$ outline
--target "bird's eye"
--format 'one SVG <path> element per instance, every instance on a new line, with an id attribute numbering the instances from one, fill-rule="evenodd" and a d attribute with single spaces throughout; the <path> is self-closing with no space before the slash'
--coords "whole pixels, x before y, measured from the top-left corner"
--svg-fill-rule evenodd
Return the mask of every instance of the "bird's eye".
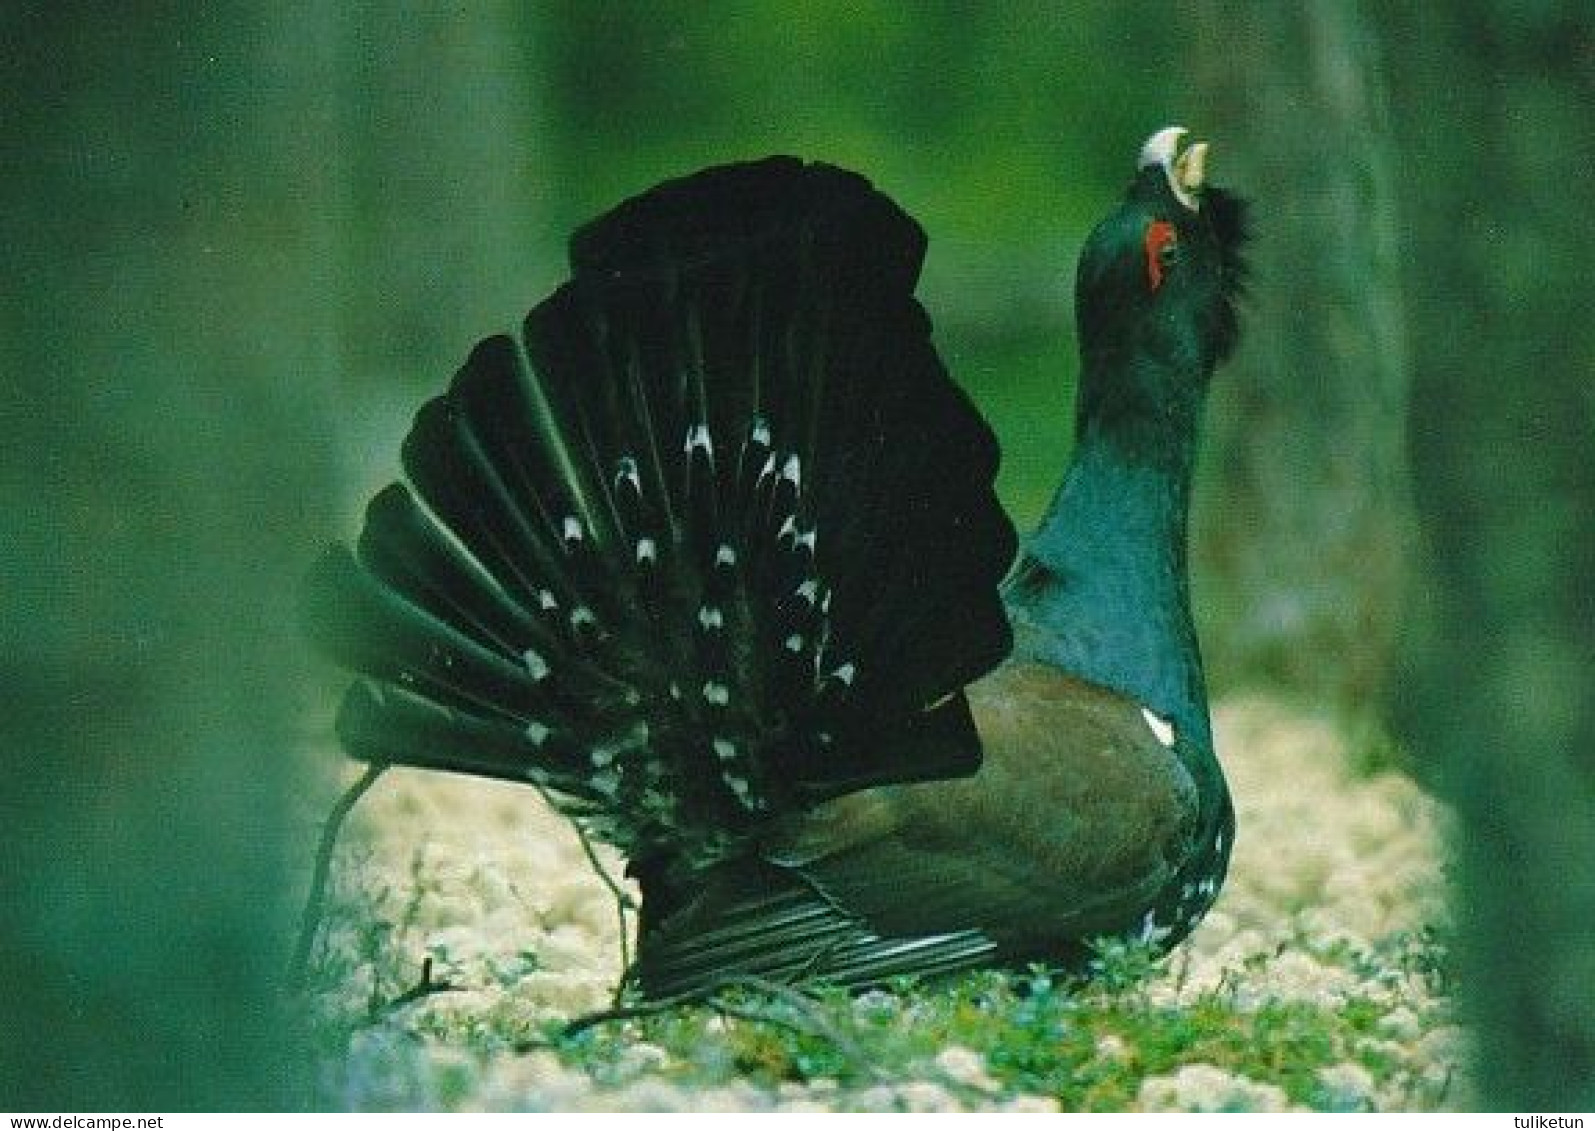
<path id="1" fill-rule="evenodd" d="M 1154 292 L 1161 286 L 1168 268 L 1177 258 L 1178 236 L 1176 227 L 1168 221 L 1156 220 L 1148 225 L 1144 239 L 1147 278 L 1149 290 Z"/>

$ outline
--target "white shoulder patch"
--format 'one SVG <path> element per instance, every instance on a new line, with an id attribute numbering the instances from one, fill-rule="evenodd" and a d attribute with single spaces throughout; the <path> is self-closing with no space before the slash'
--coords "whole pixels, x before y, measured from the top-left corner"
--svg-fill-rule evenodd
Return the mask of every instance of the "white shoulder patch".
<path id="1" fill-rule="evenodd" d="M 1172 724 L 1147 708 L 1141 707 L 1141 713 L 1149 728 L 1162 746 L 1171 748 L 1175 745 L 1176 739 L 1175 729 Z"/>

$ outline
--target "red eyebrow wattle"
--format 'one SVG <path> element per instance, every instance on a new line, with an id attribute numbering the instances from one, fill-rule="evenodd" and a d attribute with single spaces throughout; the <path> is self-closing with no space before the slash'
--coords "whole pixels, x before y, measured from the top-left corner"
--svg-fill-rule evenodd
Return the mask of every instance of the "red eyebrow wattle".
<path id="1" fill-rule="evenodd" d="M 1149 224 L 1144 237 L 1148 282 L 1151 290 L 1156 292 L 1163 280 L 1163 265 L 1161 254 L 1164 248 L 1176 241 L 1177 233 L 1174 225 L 1168 221 L 1158 220 Z"/>

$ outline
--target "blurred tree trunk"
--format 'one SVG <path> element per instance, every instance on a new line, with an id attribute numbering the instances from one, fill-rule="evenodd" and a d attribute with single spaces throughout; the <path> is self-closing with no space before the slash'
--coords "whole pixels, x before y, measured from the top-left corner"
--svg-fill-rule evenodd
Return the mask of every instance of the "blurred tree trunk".
<path id="1" fill-rule="evenodd" d="M 91 1111 L 268 1109 L 297 1101 L 305 1087 L 278 1004 L 287 929 L 293 922 L 285 801 L 301 729 L 304 664 L 295 626 L 294 583 L 325 519 L 329 451 L 320 410 L 335 352 L 330 308 L 336 132 L 329 91 L 337 88 L 335 9 L 314 4 L 176 3 L 152 19 L 117 19 L 75 6 L 9 5 L 0 22 L 9 49 L 0 65 L 6 176 L 0 180 L 0 240 L 7 252 L 7 282 L 0 294 L 2 580 L 0 584 L 0 742 L 8 766 L 0 886 L 0 1108 Z"/>
<path id="2" fill-rule="evenodd" d="M 339 415 L 361 428 L 340 447 L 355 502 L 394 474 L 398 441 L 422 398 L 440 391 L 478 338 L 516 328 L 528 309 L 562 276 L 563 235 L 552 230 L 549 205 L 557 188 L 548 155 L 546 77 L 540 64 L 542 7 L 505 0 L 482 0 L 465 10 L 431 5 L 363 6 L 360 35 L 350 42 L 345 139 L 354 225 L 348 243 L 350 283 L 341 296 L 344 384 L 354 412 Z"/>
<path id="3" fill-rule="evenodd" d="M 1188 123 L 1214 142 L 1214 177 L 1252 198 L 1255 236 L 1244 343 L 1236 362 L 1215 381 L 1208 460 L 1196 521 L 1195 560 L 1210 670 L 1219 687 L 1254 681 L 1299 692 L 1364 717 L 1378 710 L 1393 660 L 1394 636 L 1408 563 L 1411 525 L 1402 442 L 1408 379 L 1399 273 L 1390 127 L 1379 60 L 1358 2 L 1343 0 L 1296 5 L 1207 0 L 1196 8 L 1194 51 L 1201 120 Z"/>
<path id="4" fill-rule="evenodd" d="M 1403 165 L 1415 371 L 1413 438 L 1414 475 L 1433 585 L 1412 645 L 1402 701 L 1412 743 L 1428 753 L 1459 813 L 1460 955 L 1483 1061 L 1478 1076 L 1487 1102 L 1501 1109 L 1595 1111 L 1595 696 L 1595 322 L 1590 313 L 1589 227 L 1594 208 L 1595 13 L 1582 1 L 1515 6 L 1466 0 L 1446 6 L 1381 5 L 1390 54 Z"/>

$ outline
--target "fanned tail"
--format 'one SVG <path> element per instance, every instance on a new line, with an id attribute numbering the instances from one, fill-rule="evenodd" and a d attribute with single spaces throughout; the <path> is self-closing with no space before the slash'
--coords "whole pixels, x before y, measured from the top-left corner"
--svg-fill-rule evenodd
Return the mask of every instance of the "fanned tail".
<path id="1" fill-rule="evenodd" d="M 941 366 L 913 292 L 925 246 L 917 225 L 859 176 L 775 157 L 667 183 L 587 226 L 572 241 L 573 277 L 528 316 L 521 335 L 481 342 L 444 394 L 423 407 L 403 448 L 406 478 L 372 500 L 356 551 L 333 550 L 312 578 L 309 621 L 332 654 L 363 677 L 346 697 L 338 729 L 355 757 L 531 782 L 553 790 L 571 814 L 634 858 L 710 861 L 731 851 L 764 822 L 860 787 L 973 772 L 980 750 L 961 689 L 1005 657 L 1011 640 L 996 588 L 1014 553 L 1014 535 L 991 490 L 998 457 L 993 436 Z"/>

